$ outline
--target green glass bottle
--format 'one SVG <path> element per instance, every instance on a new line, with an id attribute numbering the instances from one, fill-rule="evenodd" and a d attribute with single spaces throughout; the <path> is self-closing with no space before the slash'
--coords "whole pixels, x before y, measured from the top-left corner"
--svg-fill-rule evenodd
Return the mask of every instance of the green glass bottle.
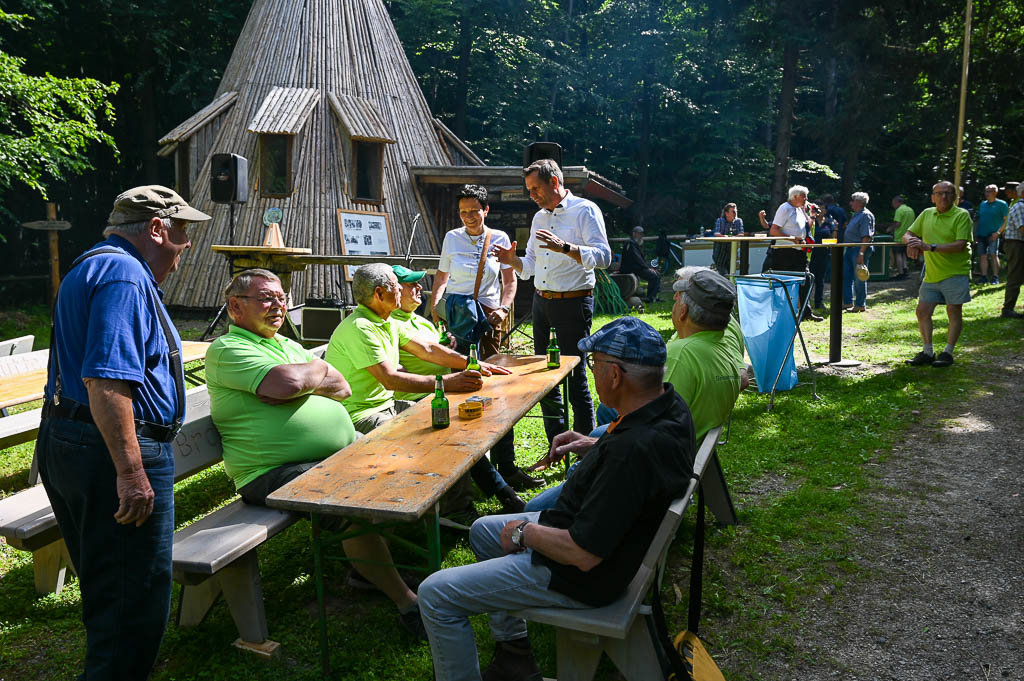
<path id="1" fill-rule="evenodd" d="M 478 357 L 476 344 L 471 344 L 470 346 L 466 370 L 471 370 L 480 371 L 481 368 Z"/>
<path id="2" fill-rule="evenodd" d="M 435 395 L 431 402 L 431 413 L 432 427 L 435 429 L 449 428 L 450 422 L 449 400 L 445 396 L 443 384 L 443 377 L 440 375 L 435 375 Z"/>
<path id="3" fill-rule="evenodd" d="M 450 337 L 445 326 L 442 322 L 440 325 L 439 343 L 447 347 L 450 345 Z"/>
<path id="4" fill-rule="evenodd" d="M 550 332 L 550 339 L 547 351 L 547 369 L 556 369 L 560 367 L 560 349 L 558 345 L 555 331 L 553 328 Z"/>

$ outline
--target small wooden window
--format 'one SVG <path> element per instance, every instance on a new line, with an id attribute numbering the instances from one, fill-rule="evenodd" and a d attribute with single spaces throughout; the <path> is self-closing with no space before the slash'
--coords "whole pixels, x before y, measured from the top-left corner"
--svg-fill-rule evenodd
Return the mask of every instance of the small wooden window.
<path id="1" fill-rule="evenodd" d="M 292 147 L 294 136 L 287 134 L 259 134 L 260 166 L 260 196 L 268 198 L 288 198 L 292 191 Z"/>
<path id="2" fill-rule="evenodd" d="M 175 181 L 177 193 L 186 201 L 191 201 L 191 147 L 190 140 L 185 140 L 180 142 L 175 152 L 175 172 L 176 176 Z"/>
<path id="3" fill-rule="evenodd" d="M 351 183 L 353 201 L 380 205 L 383 201 L 383 165 L 384 143 L 359 140 L 352 140 L 353 161 Z"/>

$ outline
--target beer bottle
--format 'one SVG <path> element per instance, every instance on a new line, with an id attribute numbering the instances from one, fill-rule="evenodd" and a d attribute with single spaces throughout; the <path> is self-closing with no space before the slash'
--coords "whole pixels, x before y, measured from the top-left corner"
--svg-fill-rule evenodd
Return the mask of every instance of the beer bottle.
<path id="1" fill-rule="evenodd" d="M 436 429 L 448 428 L 450 424 L 449 401 L 444 394 L 443 378 L 440 374 L 435 376 L 435 395 L 431 402 L 431 413 L 432 427 Z"/>
<path id="2" fill-rule="evenodd" d="M 550 335 L 550 339 L 547 351 L 547 369 L 556 369 L 560 367 L 560 350 L 557 341 L 555 330 L 551 328 Z"/>
<path id="3" fill-rule="evenodd" d="M 447 347 L 450 345 L 450 337 L 445 326 L 442 322 L 440 325 L 439 343 Z"/>
<path id="4" fill-rule="evenodd" d="M 471 344 L 470 346 L 466 370 L 471 370 L 480 371 L 481 368 L 478 357 L 476 344 Z"/>

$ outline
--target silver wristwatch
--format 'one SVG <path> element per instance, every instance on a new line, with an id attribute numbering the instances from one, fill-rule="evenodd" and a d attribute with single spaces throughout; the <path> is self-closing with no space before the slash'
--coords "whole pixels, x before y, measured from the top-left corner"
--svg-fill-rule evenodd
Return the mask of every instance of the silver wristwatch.
<path id="1" fill-rule="evenodd" d="M 526 548 L 523 544 L 523 535 L 525 526 L 529 524 L 529 520 L 525 520 L 511 531 L 511 540 L 513 544 L 517 549 L 522 550 Z"/>
<path id="2" fill-rule="evenodd" d="M 498 308 L 500 309 L 507 313 L 511 312 L 510 311 L 510 307 L 506 305 L 502 305 Z"/>

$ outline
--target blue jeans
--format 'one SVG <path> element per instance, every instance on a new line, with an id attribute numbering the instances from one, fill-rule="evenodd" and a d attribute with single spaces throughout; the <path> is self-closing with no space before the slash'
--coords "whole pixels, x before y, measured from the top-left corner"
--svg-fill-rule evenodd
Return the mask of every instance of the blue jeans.
<path id="1" fill-rule="evenodd" d="M 857 259 L 860 247 L 846 247 L 844 251 L 843 289 L 842 293 L 844 306 L 852 304 L 858 307 L 864 307 L 866 303 L 867 289 L 867 282 L 859 280 L 856 276 Z M 873 251 L 873 247 L 869 247 L 864 254 L 864 263 L 867 264 Z"/>
<path id="2" fill-rule="evenodd" d="M 594 308 L 593 296 L 563 299 L 546 299 L 539 295 L 534 295 L 532 310 L 535 354 L 546 355 L 551 327 L 555 329 L 558 345 L 563 356 L 581 356 L 581 361 L 569 376 L 568 398 L 573 410 L 574 430 L 581 432 L 590 432 L 594 426 L 594 408 L 587 381 L 585 361 L 585 353 L 580 352 L 577 344 L 583 338 L 590 335 Z M 549 442 L 558 434 L 569 429 L 561 417 L 562 396 L 560 387 L 556 387 L 545 397 L 553 403 L 542 402 L 545 429 Z"/>
<path id="3" fill-rule="evenodd" d="M 471 614 L 490 613 L 490 628 L 495 641 L 510 641 L 527 637 L 526 620 L 509 616 L 507 610 L 538 606 L 545 607 L 583 608 L 588 606 L 560 593 L 547 589 L 551 576 L 549 568 L 532 564 L 532 550 L 505 555 L 500 544 L 500 533 L 508 521 L 538 520 L 538 513 L 486 516 L 476 521 L 470 529 L 470 544 L 478 563 L 441 570 L 429 576 L 418 588 L 418 604 L 430 644 L 436 681 L 479 681 L 481 677 L 473 629 L 469 621 Z"/>
<path id="4" fill-rule="evenodd" d="M 156 658 L 169 616 L 172 578 L 171 554 L 174 523 L 173 475 L 174 467 L 172 444 L 139 437 L 142 461 L 155 495 L 153 514 L 140 527 L 119 524 L 112 518 L 119 506 L 114 465 L 98 429 L 93 425 L 65 419 L 46 419 L 41 422 L 37 446 L 40 475 L 79 579 L 87 641 L 84 680 L 135 681 L 147 678 Z"/>

